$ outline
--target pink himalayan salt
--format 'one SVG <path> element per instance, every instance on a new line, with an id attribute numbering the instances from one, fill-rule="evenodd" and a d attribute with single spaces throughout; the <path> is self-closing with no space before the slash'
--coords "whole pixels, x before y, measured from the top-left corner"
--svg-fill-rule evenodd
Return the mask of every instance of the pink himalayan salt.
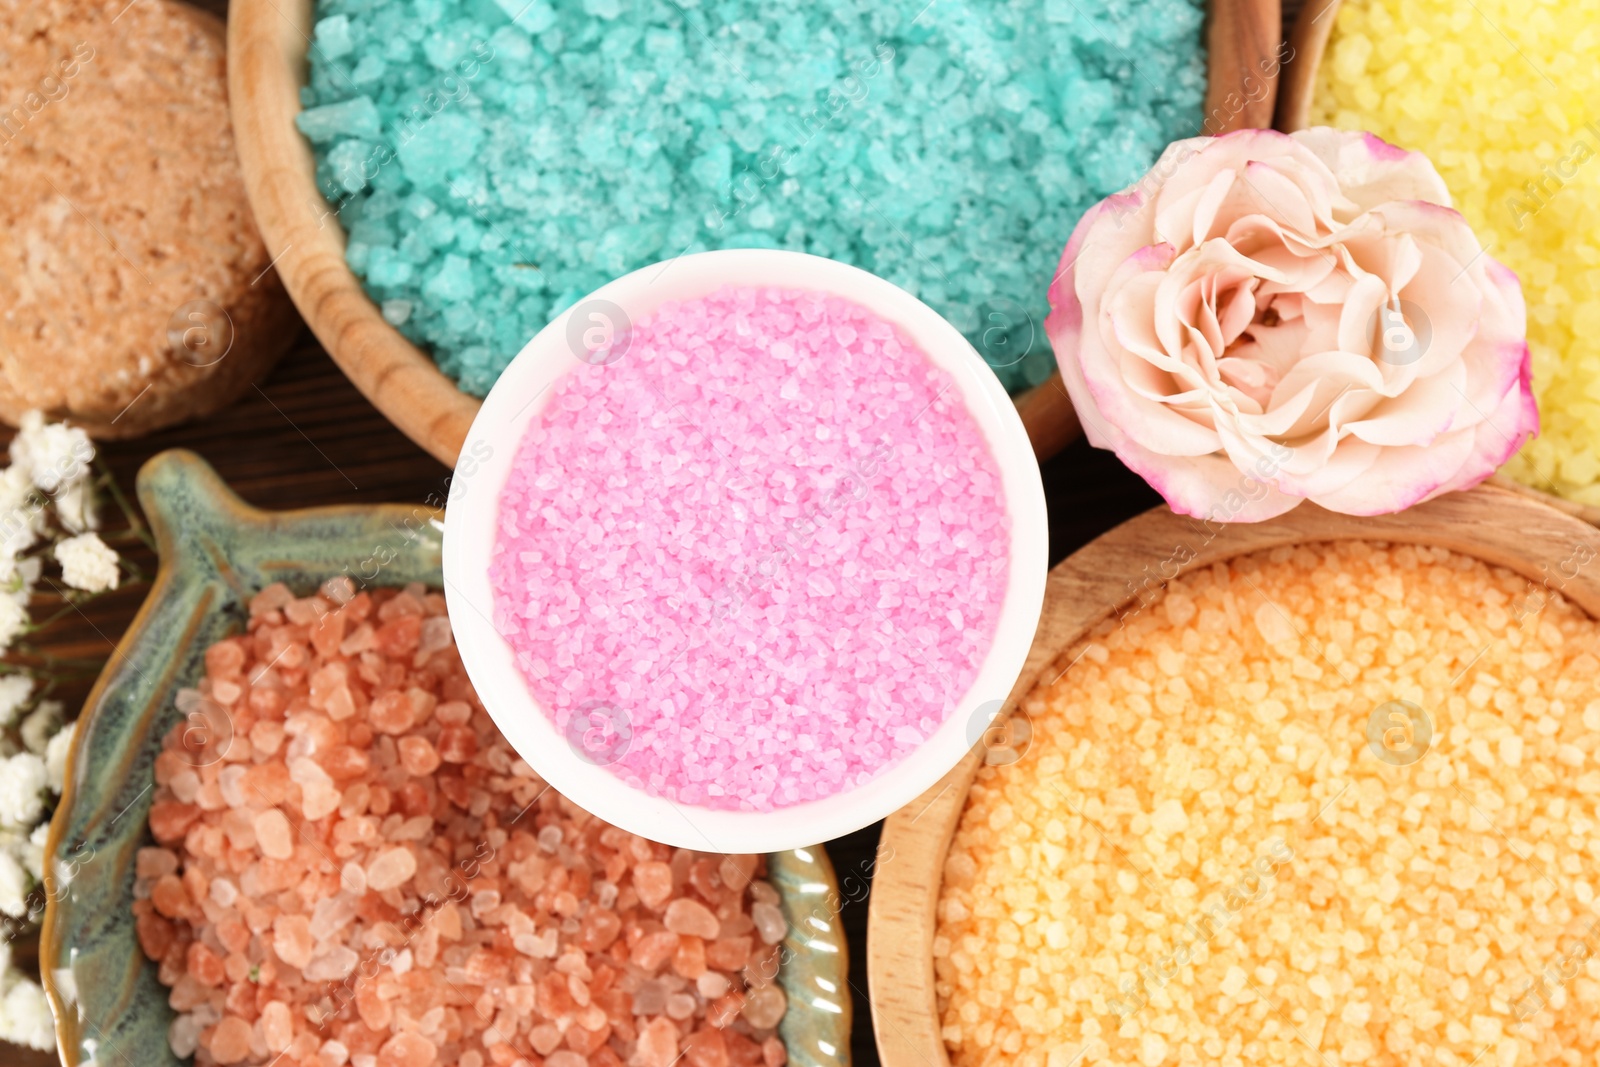
<path id="1" fill-rule="evenodd" d="M 286 859 L 293 855 L 293 844 L 291 828 L 283 812 L 276 808 L 270 808 L 256 815 L 253 824 L 256 840 L 263 854 L 274 859 Z"/>
<path id="2" fill-rule="evenodd" d="M 679 1032 L 670 1019 L 658 1016 L 643 1027 L 638 1044 L 638 1055 L 641 1067 L 669 1067 L 677 1059 L 679 1047 Z"/>
<path id="3" fill-rule="evenodd" d="M 784 1055 L 771 1013 L 778 947 L 756 947 L 756 908 L 777 901 L 758 856 L 711 856 L 652 844 L 591 817 L 551 790 L 515 755 L 478 703 L 449 639 L 442 598 L 419 587 L 357 595 L 347 579 L 334 579 L 317 596 L 297 600 L 273 586 L 254 599 L 249 633 L 208 649 L 206 677 L 186 701 L 216 699 L 218 683 L 236 684 L 233 740 L 196 767 L 178 722 L 156 761 L 152 829 L 160 846 L 136 854 L 135 931 L 179 1014 L 168 1034 L 175 1053 L 204 1067 L 222 1062 L 283 1067 L 505 1067 L 518 1061 L 550 1067 L 644 1067 L 644 1034 L 693 1067 L 781 1067 Z M 370 708 L 389 692 L 403 694 L 410 725 L 397 736 L 376 729 Z M 327 790 L 336 800 L 322 818 L 303 822 L 307 798 Z M 669 910 L 675 925 L 717 935 L 712 941 L 666 929 Z"/>
<path id="4" fill-rule="evenodd" d="M 279 915 L 274 924 L 273 949 L 279 958 L 292 966 L 302 969 L 310 963 L 315 946 L 315 942 L 310 932 L 309 919 L 302 915 Z"/>
<path id="5" fill-rule="evenodd" d="M 681 898 L 674 901 L 666 908 L 663 921 L 667 929 L 675 934 L 686 935 L 708 940 L 716 938 L 720 931 L 720 924 L 715 915 L 703 905 L 691 899 Z"/>
<path id="6" fill-rule="evenodd" d="M 752 905 L 752 917 L 758 934 L 764 942 L 771 944 L 782 940 L 787 930 L 787 922 L 778 906 L 770 902 L 758 901 Z"/>
<path id="7" fill-rule="evenodd" d="M 928 738 L 968 689 L 992 641 L 1006 580 L 1008 520 L 997 466 L 954 381 L 887 322 L 843 299 L 817 293 L 743 288 L 664 307 L 626 334 L 626 348 L 600 354 L 560 382 L 526 433 L 502 496 L 492 574 L 497 625 L 513 647 L 531 692 L 570 739 L 635 787 L 703 807 L 764 810 L 827 796 L 862 784 Z"/>
<path id="8" fill-rule="evenodd" d="M 262 1035 L 268 1051 L 276 1053 L 286 1049 L 293 1037 L 293 1023 L 288 1005 L 280 1001 L 273 1001 L 265 1005 L 261 1010 Z"/>
<path id="9" fill-rule="evenodd" d="M 400 886 L 412 877 L 417 867 L 416 861 L 410 851 L 403 847 L 395 847 L 379 853 L 366 868 L 366 885 L 369 890 L 380 892 Z"/>
<path id="10" fill-rule="evenodd" d="M 428 1067 L 435 1062 L 437 1049 L 431 1042 L 415 1033 L 403 1032 L 396 1035 L 383 1045 L 378 1054 L 377 1067 Z"/>
<path id="11" fill-rule="evenodd" d="M 248 1055 L 251 1035 L 250 1025 L 243 1019 L 231 1016 L 218 1023 L 210 1038 L 210 1053 L 219 1064 L 232 1064 L 241 1061 Z"/>
<path id="12" fill-rule="evenodd" d="M 634 883 L 642 903 L 649 907 L 656 908 L 664 905 L 671 896 L 673 889 L 673 875 L 670 867 L 663 863 L 646 862 L 634 867 Z"/>

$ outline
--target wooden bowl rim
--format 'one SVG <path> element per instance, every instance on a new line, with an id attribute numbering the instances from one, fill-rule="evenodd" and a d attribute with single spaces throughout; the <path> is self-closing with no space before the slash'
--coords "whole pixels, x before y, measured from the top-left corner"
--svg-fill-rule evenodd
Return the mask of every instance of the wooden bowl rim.
<path id="1" fill-rule="evenodd" d="M 1051 570 L 1041 624 L 1023 673 L 1004 705 L 1007 712 L 1038 685 L 1060 679 L 1063 656 L 1077 641 L 1136 597 L 1148 578 L 1159 582 L 1225 560 L 1285 545 L 1355 539 L 1441 546 L 1511 570 L 1536 583 L 1548 581 L 1539 564 L 1554 568 L 1581 545 L 1600 558 L 1600 530 L 1534 497 L 1530 491 L 1485 484 L 1467 492 L 1448 494 L 1398 514 L 1369 517 L 1344 516 L 1307 504 L 1277 518 L 1256 524 L 1204 524 L 1161 506 L 1141 514 L 1093 540 Z M 951 1067 L 940 1029 L 931 945 L 945 856 L 983 755 L 979 744 L 938 784 L 886 821 L 879 848 L 883 856 L 869 904 L 867 956 L 869 989 L 879 1052 L 884 1067 Z M 1554 589 L 1593 617 L 1600 620 L 1600 570 L 1589 567 Z"/>
<path id="2" fill-rule="evenodd" d="M 247 191 L 260 230 L 287 292 L 329 355 L 364 396 L 413 441 L 453 469 L 480 401 L 464 392 L 438 368 L 431 357 L 389 325 L 344 260 L 345 234 L 315 185 L 315 162 L 308 144 L 294 126 L 310 41 L 312 0 L 234 0 L 227 23 L 230 108 Z M 1243 126 L 1267 126 L 1273 114 L 1280 68 L 1271 51 L 1278 47 L 1281 26 L 1278 0 L 1208 0 L 1205 28 L 1209 57 L 1203 119 L 1218 123 L 1214 133 Z M 1074 441 L 1081 431 L 1057 374 L 1014 398 L 1042 461 Z"/>
<path id="3" fill-rule="evenodd" d="M 1284 62 L 1275 116 L 1275 128 L 1286 133 L 1306 128 L 1309 124 L 1318 72 L 1343 0 L 1307 0 L 1295 19 L 1289 34 L 1290 53 Z"/>
<path id="4" fill-rule="evenodd" d="M 295 126 L 310 43 L 312 0 L 238 0 L 230 6 L 227 31 L 230 110 L 248 197 L 261 233 L 287 291 L 330 357 L 371 403 L 410 438 L 444 464 L 453 468 L 480 401 L 459 389 L 426 354 L 388 323 L 344 260 L 346 234 L 315 183 L 315 161 L 308 143 Z"/>

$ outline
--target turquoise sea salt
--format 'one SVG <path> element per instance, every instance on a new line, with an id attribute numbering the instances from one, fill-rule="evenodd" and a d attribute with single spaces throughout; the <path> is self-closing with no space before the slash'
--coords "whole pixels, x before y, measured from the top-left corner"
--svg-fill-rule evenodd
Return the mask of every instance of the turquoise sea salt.
<path id="1" fill-rule="evenodd" d="M 1061 249 L 1084 209 L 1137 179 L 1169 141 L 1199 130 L 1204 82 L 1201 0 L 909 0 L 837 0 L 809 3 L 684 0 L 320 0 L 300 129 L 314 143 L 326 208 L 348 232 L 347 259 L 385 315 L 469 392 L 483 395 L 512 356 L 554 315 L 619 274 L 687 252 L 730 247 L 774 247 L 805 251 L 859 265 L 915 293 L 963 329 L 1013 392 L 1046 378 L 1053 364 L 1044 332 L 1045 295 Z"/>

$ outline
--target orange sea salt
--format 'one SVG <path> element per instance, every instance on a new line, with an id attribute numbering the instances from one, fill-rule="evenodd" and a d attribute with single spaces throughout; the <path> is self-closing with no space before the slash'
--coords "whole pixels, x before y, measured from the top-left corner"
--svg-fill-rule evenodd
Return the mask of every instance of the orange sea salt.
<path id="1" fill-rule="evenodd" d="M 1172 581 L 1162 597 L 1108 622 L 1062 660 L 1071 670 L 1024 701 L 1033 743 L 1018 763 L 980 769 L 947 859 L 934 947 L 941 1021 L 954 1066 L 1099 1064 L 1442 1065 L 1500 1067 L 1594 1062 L 1600 1043 L 1600 906 L 1595 899 L 1600 837 L 1600 629 L 1582 613 L 1519 575 L 1441 550 L 1344 542 L 1250 556 Z M 1577 545 L 1552 575 L 1590 564 L 1594 552 Z"/>
<path id="2" fill-rule="evenodd" d="M 787 1052 L 774 1032 L 787 1007 L 776 977 L 786 922 L 760 856 L 712 856 L 653 843 L 603 823 L 547 787 L 495 729 L 470 686 L 453 643 L 442 597 L 419 586 L 359 593 L 342 577 L 300 600 L 277 584 L 251 602 L 248 633 L 209 648 L 204 681 L 178 698 L 186 718 L 174 727 L 157 762 L 150 826 L 158 845 L 137 854 L 134 910 L 139 941 L 170 989 L 172 1050 L 200 1064 L 275 1064 L 286 1067 L 672 1067 L 783 1067 Z"/>

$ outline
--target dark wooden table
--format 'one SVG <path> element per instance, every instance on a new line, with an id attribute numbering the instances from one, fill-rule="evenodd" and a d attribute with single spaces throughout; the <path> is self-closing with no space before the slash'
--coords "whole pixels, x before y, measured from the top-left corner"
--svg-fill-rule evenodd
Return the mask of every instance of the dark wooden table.
<path id="1" fill-rule="evenodd" d="M 290 508 L 325 504 L 419 502 L 443 489 L 447 470 L 398 432 L 350 384 L 305 329 L 299 342 L 272 373 L 232 406 L 213 417 L 135 441 L 102 443 L 99 452 L 123 491 L 131 496 L 139 467 L 153 455 L 170 448 L 188 448 L 203 456 L 246 501 L 265 508 Z M 1159 502 L 1154 492 L 1110 455 L 1080 442 L 1045 467 L 1044 476 L 1049 506 L 1052 563 L 1117 523 Z M 867 892 L 880 826 L 874 826 L 826 844 L 841 880 L 847 883 L 843 907 L 856 1014 L 852 1045 L 855 1063 L 867 1067 L 878 1062 L 865 992 L 865 953 Z M 48 633 L 50 647 L 65 655 L 106 657 L 142 601 L 145 585 L 135 584 L 94 604 L 86 616 L 70 615 Z M 44 1067 L 54 1059 L 0 1047 L 0 1063 Z M 63 691 L 65 699 L 81 701 L 87 684 Z M 147 553 L 134 553 L 135 562 L 149 571 L 153 562 Z"/>

